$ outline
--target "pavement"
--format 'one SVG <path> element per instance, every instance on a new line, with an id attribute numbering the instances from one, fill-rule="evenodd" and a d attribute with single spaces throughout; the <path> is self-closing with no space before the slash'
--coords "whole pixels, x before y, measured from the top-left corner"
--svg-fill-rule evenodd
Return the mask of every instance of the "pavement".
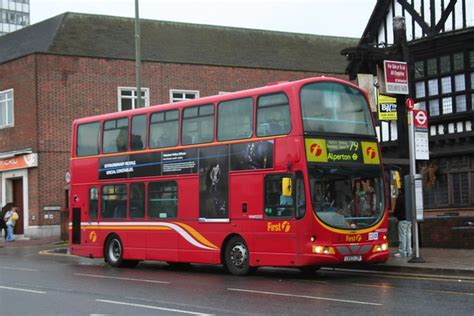
<path id="1" fill-rule="evenodd" d="M 390 256 L 389 260 L 384 264 L 362 265 L 359 266 L 355 265 L 341 267 L 341 269 L 347 268 L 368 271 L 372 271 L 375 273 L 401 273 L 421 275 L 431 275 L 451 277 L 461 277 L 474 279 L 474 249 L 458 249 L 436 248 L 420 248 L 419 257 L 425 262 L 419 263 L 413 263 L 409 262 L 411 258 Z M 61 241 L 57 238 L 31 239 L 26 239 L 18 238 L 13 242 L 6 242 L 2 237 L 0 241 L 0 248 L 31 247 L 37 247 L 43 249 L 51 249 L 52 252 L 67 254 L 67 242 Z M 396 247 L 389 250 L 393 254 L 397 252 Z"/>

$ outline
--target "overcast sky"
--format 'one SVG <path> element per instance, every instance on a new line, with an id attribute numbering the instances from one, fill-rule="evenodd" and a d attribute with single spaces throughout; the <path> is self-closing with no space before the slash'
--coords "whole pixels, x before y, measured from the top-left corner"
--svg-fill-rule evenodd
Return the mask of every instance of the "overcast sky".
<path id="1" fill-rule="evenodd" d="M 229 26 L 289 32 L 360 38 L 363 32 L 377 0 L 140 0 L 140 18 L 158 20 Z M 76 12 L 130 17 L 134 17 L 135 13 L 134 8 L 135 0 L 30 0 L 31 24 L 41 21 L 65 12 Z"/>

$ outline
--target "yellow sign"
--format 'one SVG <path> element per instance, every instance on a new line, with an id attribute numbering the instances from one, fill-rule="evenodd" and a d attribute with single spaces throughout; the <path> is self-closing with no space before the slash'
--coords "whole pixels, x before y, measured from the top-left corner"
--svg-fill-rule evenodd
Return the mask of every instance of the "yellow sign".
<path id="1" fill-rule="evenodd" d="M 324 139 L 305 139 L 306 151 L 307 160 L 310 162 L 328 162 L 327 151 L 326 140 Z"/>
<path id="2" fill-rule="evenodd" d="M 373 142 L 367 142 L 361 141 L 364 164 L 380 164 L 380 158 L 379 156 L 377 143 Z"/>
<path id="3" fill-rule="evenodd" d="M 288 221 L 284 221 L 284 222 L 277 223 L 275 224 L 271 222 L 268 222 L 267 225 L 267 231 L 272 232 L 288 232 L 291 230 L 291 226 L 289 222 Z"/>
<path id="4" fill-rule="evenodd" d="M 397 120 L 397 109 L 396 98 L 389 97 L 384 95 L 379 95 L 378 98 L 378 116 L 379 120 L 387 121 L 388 120 Z"/>

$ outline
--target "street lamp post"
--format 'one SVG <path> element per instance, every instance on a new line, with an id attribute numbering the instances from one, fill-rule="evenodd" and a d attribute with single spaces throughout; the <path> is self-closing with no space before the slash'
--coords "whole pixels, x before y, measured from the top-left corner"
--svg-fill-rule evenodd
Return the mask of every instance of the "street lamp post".
<path id="1" fill-rule="evenodd" d="M 135 48 L 136 70 L 136 93 L 137 97 L 136 102 L 136 108 L 140 108 L 142 103 L 141 96 L 141 48 L 140 31 L 139 8 L 139 1 L 135 0 Z"/>

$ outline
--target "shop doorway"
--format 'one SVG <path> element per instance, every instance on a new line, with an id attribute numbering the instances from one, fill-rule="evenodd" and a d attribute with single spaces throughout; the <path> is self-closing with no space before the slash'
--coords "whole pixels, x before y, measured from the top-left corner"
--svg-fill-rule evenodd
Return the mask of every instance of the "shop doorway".
<path id="1" fill-rule="evenodd" d="M 12 195 L 13 199 L 12 201 L 17 207 L 18 205 L 18 210 L 19 218 L 15 225 L 14 234 L 21 235 L 25 234 L 24 233 L 24 209 L 23 200 L 24 202 L 23 195 L 23 179 L 21 178 L 15 178 L 10 180 L 12 185 Z"/>

